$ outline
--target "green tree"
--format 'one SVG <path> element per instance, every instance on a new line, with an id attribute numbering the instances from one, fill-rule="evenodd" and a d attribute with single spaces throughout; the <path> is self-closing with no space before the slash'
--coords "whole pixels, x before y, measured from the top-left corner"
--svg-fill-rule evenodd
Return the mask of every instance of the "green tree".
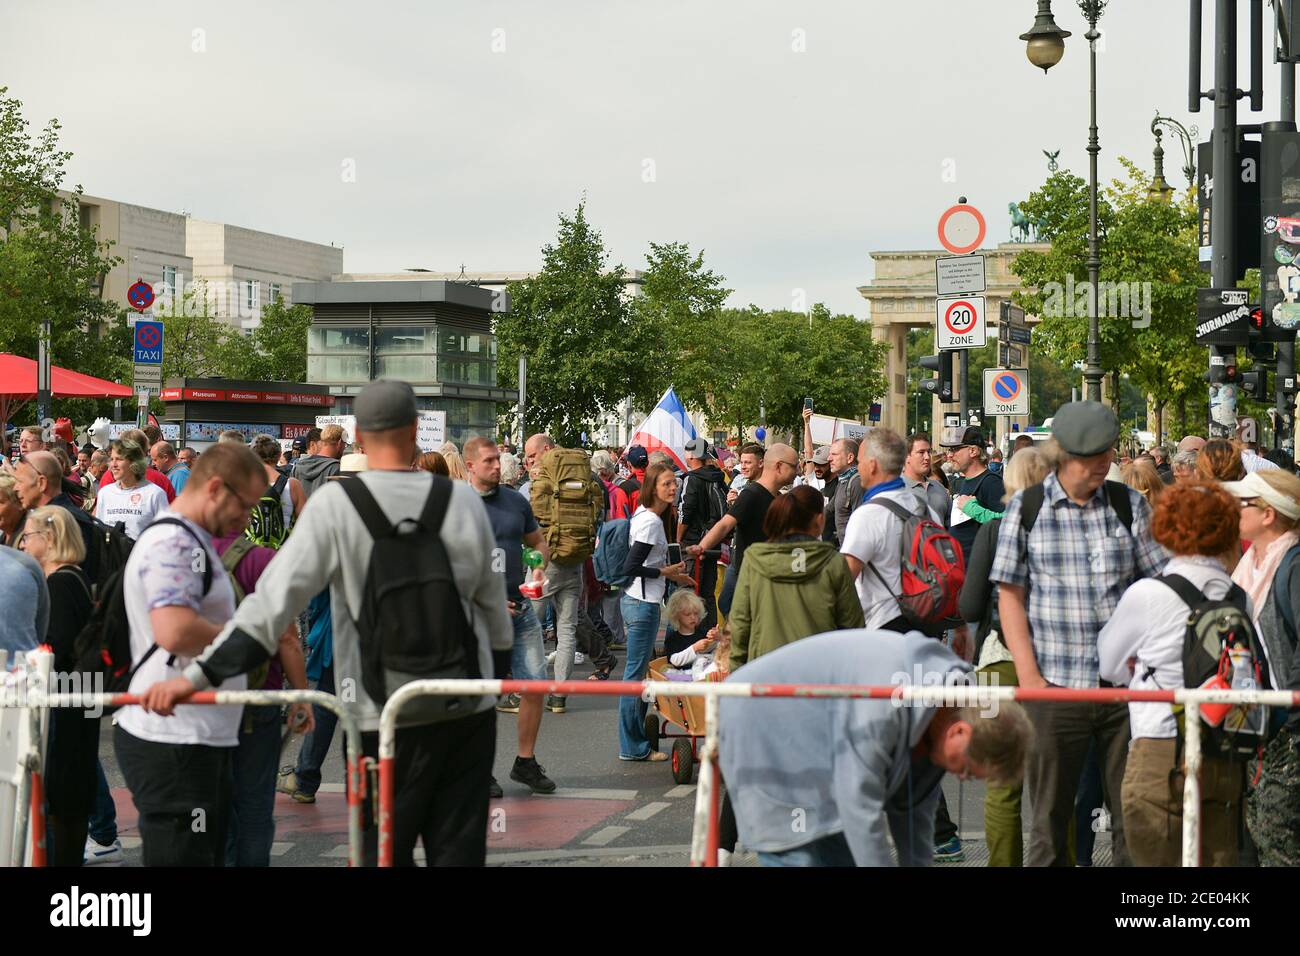
<path id="1" fill-rule="evenodd" d="M 1205 356 L 1194 340 L 1196 288 L 1205 282 L 1197 263 L 1195 195 L 1189 191 L 1170 203 L 1150 201 L 1145 193 L 1149 177 L 1133 163 L 1121 157 L 1127 177 L 1112 182 L 1099 199 L 1099 227 L 1103 236 L 1099 280 L 1124 289 L 1098 297 L 1101 367 L 1111 376 L 1124 372 L 1142 395 L 1150 395 L 1158 410 L 1171 403 L 1183 404 L 1200 386 Z M 1088 325 L 1086 270 L 1088 216 L 1086 183 L 1067 171 L 1059 171 L 1021 205 L 1028 215 L 1040 223 L 1040 237 L 1053 245 L 1047 253 L 1029 249 L 1017 256 L 1011 268 L 1027 287 L 1015 296 L 1017 302 L 1042 320 L 1034 332 L 1036 356 L 1043 351 L 1067 369 L 1085 360 Z M 1124 389 L 1112 389 L 1112 402 L 1124 414 Z M 1149 323 L 1138 314 L 1147 310 Z"/>
<path id="2" fill-rule="evenodd" d="M 161 308 L 155 307 L 155 316 L 164 323 L 163 379 L 225 376 L 244 377 L 238 372 L 248 350 L 245 340 L 225 320 L 213 314 L 206 284 L 201 280 L 183 291 L 180 299 L 164 302 Z"/>
<path id="3" fill-rule="evenodd" d="M 129 378 L 129 341 L 124 312 L 101 298 L 104 276 L 121 260 L 111 255 L 109 245 L 99 240 L 95 230 L 81 227 L 80 185 L 61 198 L 58 192 L 72 154 L 59 148 L 60 123 L 52 118 L 35 137 L 22 113 L 22 103 L 0 86 L 0 351 L 36 359 L 42 321 L 51 323 L 51 363 L 102 378 Z M 96 411 L 94 403 L 79 401 L 55 401 L 53 413 L 74 415 L 79 421 Z"/>
<path id="4" fill-rule="evenodd" d="M 312 310 L 306 303 L 288 306 L 279 297 L 262 308 L 260 324 L 251 334 L 251 349 L 244 351 L 245 361 L 238 377 L 254 380 L 282 381 L 300 383 L 306 381 L 308 332 L 312 318 Z"/>
<path id="5" fill-rule="evenodd" d="M 611 408 L 628 395 L 648 396 L 656 379 L 655 364 L 662 359 L 654 350 L 657 336 L 653 325 L 635 323 L 624 295 L 625 271 L 622 265 L 608 266 L 609 255 L 598 232 L 587 222 L 584 201 L 571 218 L 560 214 L 557 242 L 543 246 L 543 269 L 533 277 L 510 283 L 511 311 L 496 320 L 499 361 L 499 383 L 504 387 L 516 387 L 518 358 L 522 353 L 528 356 L 528 384 L 527 431 L 546 430 L 561 444 L 575 445 L 583 431 L 589 431 L 603 409 Z"/>

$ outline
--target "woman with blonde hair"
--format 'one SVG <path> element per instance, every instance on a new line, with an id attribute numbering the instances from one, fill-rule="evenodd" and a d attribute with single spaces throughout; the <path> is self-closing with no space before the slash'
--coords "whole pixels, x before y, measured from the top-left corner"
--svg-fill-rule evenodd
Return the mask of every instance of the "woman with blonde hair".
<path id="1" fill-rule="evenodd" d="M 980 682 L 1000 686 L 1018 686 L 1013 659 L 1002 636 L 998 614 L 997 586 L 989 578 L 1002 518 L 998 516 L 982 525 L 972 546 L 959 602 L 959 611 L 966 621 L 976 626 L 975 654 Z M 1022 785 L 988 786 L 985 802 L 985 824 L 990 866 L 1022 866 L 1023 842 L 1021 822 Z M 1039 447 L 1024 447 L 1011 457 L 1003 472 L 1004 504 L 1020 491 L 1040 483 L 1051 469 L 1049 454 Z"/>
<path id="2" fill-rule="evenodd" d="M 82 866 L 85 851 L 89 821 L 96 799 L 96 766 L 100 729 L 99 720 L 76 708 L 52 708 L 45 778 L 50 847 L 49 863 L 54 866 Z M 91 616 L 93 607 L 89 581 L 78 565 L 86 558 L 85 544 L 77 523 L 66 508 L 49 505 L 28 511 L 20 548 L 42 566 L 50 598 L 50 615 L 46 641 L 54 654 L 53 671 L 67 675 L 79 671 L 74 642 Z"/>
<path id="3" fill-rule="evenodd" d="M 1127 485 L 1141 493 L 1153 509 L 1166 486 L 1152 459 L 1141 458 L 1120 467 L 1121 480 Z"/>
<path id="4" fill-rule="evenodd" d="M 468 481 L 468 472 L 463 459 L 456 445 L 448 440 L 440 447 L 439 452 L 445 460 L 448 470 L 448 475 L 452 480 Z"/>
<path id="5" fill-rule="evenodd" d="M 16 547 L 25 522 L 26 511 L 17 495 L 15 477 L 10 473 L 0 473 L 0 546 Z"/>

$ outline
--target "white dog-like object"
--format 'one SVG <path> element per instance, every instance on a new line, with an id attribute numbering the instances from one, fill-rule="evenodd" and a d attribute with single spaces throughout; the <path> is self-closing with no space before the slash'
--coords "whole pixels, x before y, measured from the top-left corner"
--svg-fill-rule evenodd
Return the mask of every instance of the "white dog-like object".
<path id="1" fill-rule="evenodd" d="M 88 431 L 89 440 L 99 450 L 107 449 L 110 443 L 110 418 L 100 417 L 93 422 Z"/>

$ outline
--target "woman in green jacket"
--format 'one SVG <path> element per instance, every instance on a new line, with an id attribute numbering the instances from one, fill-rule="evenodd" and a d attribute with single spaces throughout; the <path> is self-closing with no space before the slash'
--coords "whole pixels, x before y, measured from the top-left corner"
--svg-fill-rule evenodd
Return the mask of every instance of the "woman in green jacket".
<path id="1" fill-rule="evenodd" d="M 823 529 L 824 499 L 818 490 L 802 485 L 771 503 L 762 526 L 768 540 L 751 545 L 746 551 L 729 618 L 732 640 L 730 661 L 731 671 L 764 654 L 803 638 L 820 633 L 864 626 L 864 616 L 847 563 L 833 545 L 819 540 Z"/>

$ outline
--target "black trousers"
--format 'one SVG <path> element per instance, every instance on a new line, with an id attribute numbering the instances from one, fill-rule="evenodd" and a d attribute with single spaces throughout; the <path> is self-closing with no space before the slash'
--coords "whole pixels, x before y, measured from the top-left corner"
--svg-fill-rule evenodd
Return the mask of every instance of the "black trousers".
<path id="1" fill-rule="evenodd" d="M 393 837 L 395 866 L 414 866 L 413 851 L 418 838 L 424 847 L 427 866 L 481 866 L 485 865 L 489 802 L 489 788 L 495 749 L 495 709 L 467 717 L 398 730 L 396 735 Z M 376 822 L 378 785 L 367 787 L 363 810 L 363 859 L 366 866 L 378 865 L 378 831 Z M 362 733 L 363 752 L 378 761 L 378 732 Z"/>
<path id="2" fill-rule="evenodd" d="M 115 754 L 137 810 L 144 866 L 187 866 L 222 867 L 224 862 L 232 783 L 231 758 L 234 748 L 156 743 L 135 737 L 119 726 L 114 729 Z"/>
<path id="3" fill-rule="evenodd" d="M 699 584 L 698 595 L 704 604 L 705 608 L 705 616 L 699 629 L 705 631 L 717 625 L 717 606 L 716 589 L 718 562 L 715 557 L 702 556 L 698 558 Z M 695 569 L 688 567 L 688 572 L 693 574 Z"/>

